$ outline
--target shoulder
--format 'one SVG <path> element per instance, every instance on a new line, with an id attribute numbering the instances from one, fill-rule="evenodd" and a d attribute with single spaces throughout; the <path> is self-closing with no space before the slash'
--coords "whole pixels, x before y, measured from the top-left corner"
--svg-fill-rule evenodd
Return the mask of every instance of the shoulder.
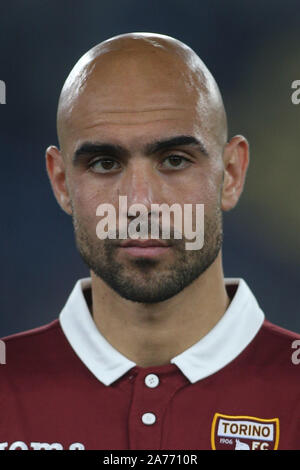
<path id="1" fill-rule="evenodd" d="M 300 340 L 300 334 L 284 328 L 272 323 L 265 319 L 261 329 L 261 333 L 270 341 L 274 343 L 277 347 L 281 345 L 285 346 L 296 340 Z"/>
<path id="2" fill-rule="evenodd" d="M 2 340 L 6 342 L 13 342 L 25 339 L 25 340 L 30 338 L 35 338 L 41 334 L 42 334 L 58 327 L 59 327 L 59 321 L 60 320 L 56 319 L 51 322 L 45 325 L 44 325 L 28 330 L 17 333 L 12 334 L 7 336 L 1 337 L 1 341 Z"/>
<path id="3" fill-rule="evenodd" d="M 249 346 L 250 355 L 255 358 L 254 362 L 260 372 L 279 383 L 286 382 L 287 386 L 291 386 L 295 385 L 300 392 L 300 334 L 286 329 L 276 325 L 265 319 L 257 335 Z"/>
<path id="4" fill-rule="evenodd" d="M 30 330 L 24 331 L 7 336 L 0 339 L 5 344 L 7 349 L 11 352 L 16 352 L 21 349 L 24 352 L 29 352 L 33 349 L 41 347 L 47 342 L 51 341 L 51 337 L 59 334 L 60 326 L 58 318 L 50 323 Z M 27 348 L 24 351 L 24 346 Z"/>
<path id="5" fill-rule="evenodd" d="M 32 378 L 32 374 L 45 369 L 46 368 L 51 369 L 53 365 L 58 364 L 63 355 L 64 358 L 69 351 L 68 343 L 63 333 L 58 318 L 50 323 L 40 327 L 18 333 L 1 338 L 1 343 L 5 353 L 5 363 L 0 365 L 1 375 L 2 378 L 7 377 L 18 376 L 23 377 L 29 374 Z"/>

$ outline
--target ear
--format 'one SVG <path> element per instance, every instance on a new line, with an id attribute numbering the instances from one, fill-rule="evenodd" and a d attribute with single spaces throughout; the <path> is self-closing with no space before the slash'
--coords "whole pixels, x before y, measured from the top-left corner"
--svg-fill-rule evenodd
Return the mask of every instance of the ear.
<path id="1" fill-rule="evenodd" d="M 72 214 L 72 210 L 68 188 L 66 182 L 66 172 L 65 163 L 61 153 L 56 146 L 51 146 L 47 148 L 45 158 L 46 156 L 46 165 L 47 171 L 51 184 L 53 191 L 57 201 L 60 206 L 66 213 L 70 215 Z"/>
<path id="2" fill-rule="evenodd" d="M 237 135 L 232 138 L 226 145 L 223 152 L 224 170 L 224 177 L 222 193 L 222 202 L 221 206 L 222 210 L 227 211 L 235 207 L 243 190 L 246 174 L 249 162 L 249 145 L 247 141 L 243 136 Z"/>

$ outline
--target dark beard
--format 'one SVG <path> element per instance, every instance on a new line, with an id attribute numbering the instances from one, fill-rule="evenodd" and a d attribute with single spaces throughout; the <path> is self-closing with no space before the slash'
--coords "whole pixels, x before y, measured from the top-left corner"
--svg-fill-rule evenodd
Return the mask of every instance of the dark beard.
<path id="1" fill-rule="evenodd" d="M 120 296 L 131 301 L 143 303 L 152 303 L 161 302 L 174 296 L 188 286 L 211 266 L 217 257 L 223 243 L 222 214 L 219 206 L 210 218 L 205 217 L 204 245 L 201 250 L 185 250 L 186 239 L 171 239 L 171 249 L 174 253 L 174 261 L 160 268 L 160 259 L 143 258 L 133 259 L 125 265 L 116 260 L 116 252 L 119 241 L 110 239 L 100 240 L 91 237 L 75 216 L 73 211 L 73 221 L 77 248 L 83 260 L 92 271 Z"/>

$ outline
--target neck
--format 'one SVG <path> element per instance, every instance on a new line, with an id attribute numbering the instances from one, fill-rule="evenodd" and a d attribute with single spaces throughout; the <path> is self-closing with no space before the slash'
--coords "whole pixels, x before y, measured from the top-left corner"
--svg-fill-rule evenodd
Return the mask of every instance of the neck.
<path id="1" fill-rule="evenodd" d="M 97 327 L 110 344 L 116 349 L 139 366 L 146 367 L 168 364 L 170 360 L 196 343 L 212 329 L 224 314 L 230 302 L 225 286 L 220 252 L 213 264 L 195 281 L 177 295 L 163 302 L 151 304 L 145 304 L 129 301 L 119 296 L 91 271 L 93 316 Z"/>

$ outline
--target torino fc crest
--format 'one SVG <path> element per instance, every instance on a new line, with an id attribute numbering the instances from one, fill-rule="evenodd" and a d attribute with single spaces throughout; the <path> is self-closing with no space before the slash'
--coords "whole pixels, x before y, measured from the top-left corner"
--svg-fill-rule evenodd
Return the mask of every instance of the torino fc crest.
<path id="1" fill-rule="evenodd" d="M 212 449 L 217 450 L 275 450 L 278 448 L 279 438 L 279 418 L 265 419 L 248 416 L 232 416 L 215 413 L 212 424 L 211 435 L 211 441 Z"/>

